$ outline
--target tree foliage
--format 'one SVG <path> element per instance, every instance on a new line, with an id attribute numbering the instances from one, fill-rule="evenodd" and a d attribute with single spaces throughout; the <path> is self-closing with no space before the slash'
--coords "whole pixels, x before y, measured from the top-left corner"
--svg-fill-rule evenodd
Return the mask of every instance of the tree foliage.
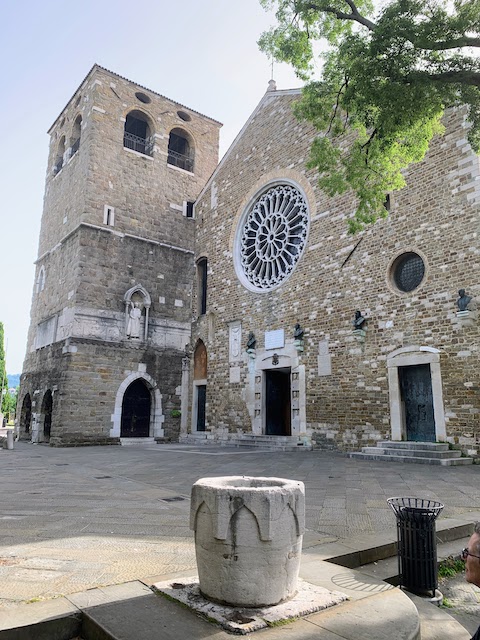
<path id="1" fill-rule="evenodd" d="M 350 223 L 351 231 L 356 231 L 386 212 L 383 205 L 386 193 L 403 188 L 405 182 L 402 171 L 412 163 L 423 159 L 433 136 L 443 131 L 441 119 L 446 107 L 467 105 L 470 124 L 469 141 L 477 153 L 480 147 L 480 61 L 476 54 L 480 49 L 480 0 L 392 0 L 377 10 L 369 0 L 259 0 L 265 8 L 276 8 L 277 25 L 262 35 L 259 44 L 261 49 L 276 59 L 290 63 L 299 77 L 306 81 L 302 97 L 295 107 L 297 116 L 311 122 L 320 133 L 312 145 L 309 167 L 318 169 L 320 186 L 331 196 L 353 188 L 358 199 L 356 217 Z M 320 78 L 315 78 L 316 51 L 320 42 L 326 46 Z"/>

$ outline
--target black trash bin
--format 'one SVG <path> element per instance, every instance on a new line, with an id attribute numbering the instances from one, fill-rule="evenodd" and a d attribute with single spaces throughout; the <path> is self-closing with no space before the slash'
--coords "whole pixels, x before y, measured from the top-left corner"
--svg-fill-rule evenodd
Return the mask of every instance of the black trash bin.
<path id="1" fill-rule="evenodd" d="M 395 513 L 397 518 L 398 558 L 400 581 L 401 586 L 410 591 L 419 595 L 430 595 L 434 598 L 438 583 L 437 555 L 435 521 L 445 506 L 441 502 L 425 499 L 402 497 L 395 497 L 386 500 Z"/>

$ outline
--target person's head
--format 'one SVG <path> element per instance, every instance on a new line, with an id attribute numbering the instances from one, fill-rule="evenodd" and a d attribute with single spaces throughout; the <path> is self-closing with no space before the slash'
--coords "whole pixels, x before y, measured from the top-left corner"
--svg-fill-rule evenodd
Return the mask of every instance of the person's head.
<path id="1" fill-rule="evenodd" d="M 474 528 L 474 532 L 469 540 L 466 550 L 467 553 L 463 553 L 462 556 L 465 561 L 465 575 L 466 581 L 480 587 L 480 522 L 476 522 Z"/>
<path id="2" fill-rule="evenodd" d="M 460 289 L 458 293 L 460 298 L 464 297 L 465 293 L 465 289 Z"/>

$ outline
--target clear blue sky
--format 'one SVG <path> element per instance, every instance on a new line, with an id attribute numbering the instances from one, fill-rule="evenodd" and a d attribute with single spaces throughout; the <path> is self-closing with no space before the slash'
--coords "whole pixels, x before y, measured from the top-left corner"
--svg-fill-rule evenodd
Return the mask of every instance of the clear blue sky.
<path id="1" fill-rule="evenodd" d="M 2 229 L 0 257 L 1 283 L 0 321 L 4 322 L 7 351 L 7 370 L 9 374 L 21 372 L 25 352 L 39 230 L 42 212 L 44 184 L 49 140 L 46 132 L 94 63 L 98 64 L 224 123 L 221 133 L 221 155 L 226 150 L 266 90 L 271 71 L 269 60 L 259 51 L 256 43 L 261 32 L 273 24 L 273 16 L 264 12 L 257 0 L 179 0 L 172 2 L 161 0 L 84 0 L 80 2 L 53 0 L 6 0 L 2 6 L 2 35 L 0 46 L 2 65 L 2 98 L 0 102 L 2 133 L 0 175 L 2 199 Z M 288 67 L 275 64 L 274 75 L 279 89 L 298 87 L 300 83 Z"/>

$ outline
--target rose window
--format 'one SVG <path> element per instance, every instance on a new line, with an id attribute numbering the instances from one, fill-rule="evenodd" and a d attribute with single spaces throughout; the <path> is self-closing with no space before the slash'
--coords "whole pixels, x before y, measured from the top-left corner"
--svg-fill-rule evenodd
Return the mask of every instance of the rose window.
<path id="1" fill-rule="evenodd" d="M 290 275 L 301 256 L 306 243 L 308 228 L 308 208 L 304 197 L 295 187 L 288 185 L 278 185 L 269 189 L 259 197 L 247 212 L 239 240 L 239 261 L 244 275 L 249 285 L 256 290 L 268 290 L 280 284 Z"/>

